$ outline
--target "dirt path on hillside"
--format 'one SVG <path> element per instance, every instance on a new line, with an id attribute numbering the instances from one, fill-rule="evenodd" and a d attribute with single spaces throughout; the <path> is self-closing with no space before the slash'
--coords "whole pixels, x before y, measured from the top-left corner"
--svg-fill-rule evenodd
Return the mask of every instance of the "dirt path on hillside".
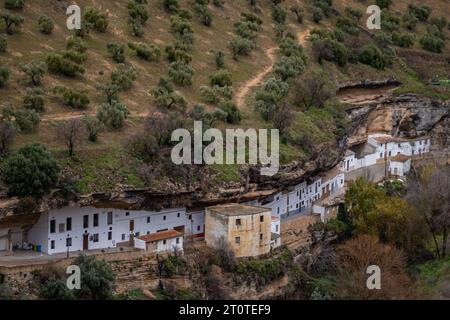
<path id="1" fill-rule="evenodd" d="M 235 95 L 235 102 L 238 109 L 243 109 L 245 106 L 245 98 L 249 92 L 251 88 L 258 86 L 262 81 L 266 75 L 272 71 L 276 58 L 275 53 L 276 47 L 272 47 L 264 51 L 270 60 L 270 64 L 268 65 L 261 71 L 238 88 Z"/>
<path id="2" fill-rule="evenodd" d="M 80 111 L 78 112 L 72 112 L 62 113 L 56 114 L 44 115 L 41 117 L 41 121 L 45 122 L 54 121 L 64 121 L 79 118 L 85 116 L 94 116 L 96 115 L 96 111 Z M 150 112 L 130 112 L 132 113 L 128 116 L 130 117 L 141 118 L 147 117 L 149 113 Z"/>
<path id="3" fill-rule="evenodd" d="M 251 89 L 261 84 L 262 80 L 271 72 L 276 61 L 276 57 L 275 52 L 279 47 L 275 46 L 265 50 L 265 52 L 268 57 L 271 63 L 263 68 L 260 72 L 240 86 L 237 90 L 235 96 L 235 103 L 237 107 L 241 110 L 245 108 L 245 98 L 248 94 Z M 309 33 L 310 29 L 306 29 L 297 33 L 297 38 L 299 43 L 303 46 Z"/>

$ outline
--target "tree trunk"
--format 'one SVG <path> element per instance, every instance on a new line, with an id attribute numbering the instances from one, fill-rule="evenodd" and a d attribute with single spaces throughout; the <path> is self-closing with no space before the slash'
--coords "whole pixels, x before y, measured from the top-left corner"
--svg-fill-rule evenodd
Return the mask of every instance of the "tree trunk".
<path id="1" fill-rule="evenodd" d="M 436 237 L 436 235 L 432 226 L 431 223 L 427 217 L 425 219 L 428 226 L 432 235 L 436 250 L 436 253 L 439 260 L 441 256 L 440 253 L 439 246 Z"/>
<path id="2" fill-rule="evenodd" d="M 442 257 L 443 259 L 446 255 L 447 248 L 448 232 L 448 228 L 446 227 L 444 227 L 443 233 L 442 250 Z"/>

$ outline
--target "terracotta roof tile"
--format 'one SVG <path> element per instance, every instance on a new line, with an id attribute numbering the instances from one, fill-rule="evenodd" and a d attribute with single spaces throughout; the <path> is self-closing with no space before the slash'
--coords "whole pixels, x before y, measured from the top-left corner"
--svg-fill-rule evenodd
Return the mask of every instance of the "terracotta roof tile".
<path id="1" fill-rule="evenodd" d="M 139 237 L 137 238 L 146 242 L 152 242 L 161 240 L 174 238 L 179 237 L 183 235 L 182 233 L 175 230 L 165 230 L 167 231 L 162 231 L 151 234 L 145 235 Z"/>

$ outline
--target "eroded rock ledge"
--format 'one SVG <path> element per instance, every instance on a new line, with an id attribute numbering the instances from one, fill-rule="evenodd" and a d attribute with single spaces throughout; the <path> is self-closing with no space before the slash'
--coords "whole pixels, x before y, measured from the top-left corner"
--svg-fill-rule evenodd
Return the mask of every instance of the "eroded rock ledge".
<path id="1" fill-rule="evenodd" d="M 96 193 L 81 196 L 62 190 L 55 190 L 49 195 L 40 200 L 33 210 L 36 215 L 49 210 L 65 206 L 89 206 L 155 210 L 171 207 L 185 207 L 193 209 L 226 202 L 240 202 L 263 198 L 280 191 L 286 189 L 333 167 L 338 164 L 347 147 L 365 141 L 368 134 L 376 132 L 384 132 L 397 136 L 412 138 L 424 135 L 431 135 L 434 145 L 445 147 L 450 146 L 450 101 L 439 101 L 412 94 L 408 94 L 395 97 L 386 97 L 375 102 L 354 106 L 348 109 L 348 115 L 351 121 L 351 127 L 347 137 L 334 146 L 323 146 L 323 151 L 313 160 L 305 162 L 294 162 L 281 168 L 278 174 L 272 177 L 261 176 L 257 167 L 244 166 L 241 171 L 242 179 L 241 183 L 226 184 L 213 191 L 205 190 L 195 185 L 188 190 L 181 186 L 168 188 L 164 190 L 146 189 L 131 189 L 125 186 L 118 186 L 116 191 Z M 0 224 L 2 218 L 16 214 L 24 214 L 23 207 L 19 199 L 4 196 L 0 201 Z M 327 150 L 333 147 L 337 155 L 330 158 Z"/>

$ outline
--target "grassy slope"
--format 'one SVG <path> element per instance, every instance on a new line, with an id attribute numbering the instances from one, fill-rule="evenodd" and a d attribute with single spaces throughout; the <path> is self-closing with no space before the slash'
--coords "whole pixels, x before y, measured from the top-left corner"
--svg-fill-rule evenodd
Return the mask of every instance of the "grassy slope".
<path id="1" fill-rule="evenodd" d="M 169 15 L 162 9 L 162 0 L 152 1 L 148 5 L 150 17 L 145 28 L 144 38 L 133 38 L 126 29 L 127 12 L 125 0 L 80 0 L 76 2 L 82 7 L 92 6 L 108 13 L 109 19 L 109 28 L 105 34 L 92 32 L 87 39 L 88 49 L 88 60 L 84 65 L 87 73 L 77 79 L 69 79 L 48 74 L 44 81 L 44 88 L 48 93 L 45 115 L 69 113 L 73 111 L 61 104 L 61 100 L 50 93 L 52 87 L 59 85 L 85 90 L 89 93 L 91 103 L 87 111 L 93 113 L 103 98 L 97 89 L 99 83 L 105 83 L 115 66 L 114 62 L 107 56 L 106 44 L 111 41 L 125 43 L 135 41 L 158 44 L 163 48 L 175 40 L 169 30 Z M 257 15 L 264 20 L 262 31 L 258 33 L 257 47 L 249 56 L 240 58 L 237 62 L 232 59 L 227 46 L 233 35 L 233 23 L 239 19 L 240 12 L 250 10 L 245 0 L 226 1 L 224 9 L 209 5 L 214 17 L 213 26 L 209 28 L 202 25 L 194 18 L 195 42 L 192 52 L 194 58 L 192 64 L 196 72 L 191 87 L 177 88 L 189 101 L 191 105 L 200 101 L 199 88 L 208 83 L 208 78 L 216 69 L 210 49 L 223 50 L 226 54 L 226 63 L 233 75 L 235 89 L 253 76 L 270 62 L 264 51 L 276 45 L 268 0 L 260 0 L 262 11 Z M 79 177 L 82 191 L 111 189 L 115 183 L 141 185 L 133 169 L 137 166 L 124 154 L 123 145 L 129 135 L 141 125 L 143 119 L 132 116 L 121 131 L 102 133 L 99 143 L 86 143 L 78 153 L 78 160 L 68 160 L 63 153 L 64 146 L 55 139 L 55 121 L 42 122 L 35 133 L 27 135 L 19 135 L 16 139 L 14 147 L 33 141 L 44 143 L 52 149 L 58 157 L 63 167 L 71 174 Z M 8 53 L 0 55 L 0 64 L 11 66 L 12 76 L 7 88 L 0 90 L 0 104 L 20 105 L 27 88 L 21 82 L 23 76 L 18 67 L 19 63 L 42 59 L 48 53 L 64 49 L 66 40 L 70 33 L 65 28 L 65 12 L 58 1 L 36 1 L 30 0 L 22 13 L 26 19 L 21 33 L 8 36 L 9 46 Z M 168 62 L 164 59 L 151 63 L 140 60 L 127 51 L 127 61 L 139 69 L 139 77 L 132 89 L 121 94 L 121 99 L 134 114 L 157 110 L 148 89 L 156 84 L 160 76 L 167 73 Z M 383 78 L 390 75 L 398 75 L 407 81 L 406 89 L 418 87 L 417 91 L 423 90 L 422 84 L 396 66 L 391 70 L 380 72 L 370 67 L 359 64 L 342 69 L 330 64 L 325 64 L 324 69 L 336 80 Z M 244 120 L 238 127 L 268 127 L 251 108 L 253 99 L 251 95 L 245 98 L 250 107 L 244 110 Z M 37 31 L 37 18 L 45 13 L 55 19 L 56 27 L 52 35 L 43 35 Z M 295 34 L 301 30 L 316 25 L 310 21 L 309 12 L 303 27 L 297 24 L 292 13 L 288 12 L 287 23 L 290 31 Z M 296 159 L 303 155 L 299 150 L 283 144 L 282 148 L 283 160 L 288 161 Z M 429 0 L 425 2 L 443 14 L 448 10 L 444 0 Z M 346 3 L 363 8 L 367 6 L 357 1 L 334 0 L 335 7 L 342 11 Z M 238 179 L 234 168 L 219 169 L 225 180 Z M 402 10 L 408 1 L 394 1 L 393 9 Z M 287 9 L 295 2 L 305 5 L 306 1 L 287 0 L 282 4 Z M 181 0 L 182 8 L 189 8 L 188 1 Z M 446 54 L 450 52 L 450 46 L 446 46 Z M 316 125 L 310 130 L 317 130 Z M 0 0 L 2 8 L 4 0 Z"/>

